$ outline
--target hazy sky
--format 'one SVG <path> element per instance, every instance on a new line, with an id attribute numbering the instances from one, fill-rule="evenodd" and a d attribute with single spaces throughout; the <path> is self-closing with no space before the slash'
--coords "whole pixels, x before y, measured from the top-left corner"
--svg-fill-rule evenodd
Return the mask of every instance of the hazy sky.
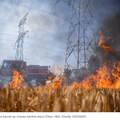
<path id="1" fill-rule="evenodd" d="M 61 70 L 63 70 L 64 66 L 67 43 L 68 32 L 69 28 L 70 10 L 70 5 L 69 7 L 67 3 L 61 1 L 57 4 L 56 9 L 56 17 L 54 14 L 54 4 L 55 4 L 57 0 L 0 0 L 0 61 L 1 63 L 3 59 L 15 59 L 15 54 L 16 50 L 14 49 L 14 45 L 17 39 L 18 35 L 18 26 L 19 22 L 27 12 L 28 14 L 27 19 L 25 27 L 24 26 L 25 30 L 29 30 L 29 38 L 27 34 L 25 38 L 24 39 L 24 49 L 23 56 L 24 54 L 24 59 L 27 63 L 27 65 L 31 64 L 40 65 L 49 65 L 52 67 L 59 65 Z M 97 37 L 98 36 L 99 28 L 101 25 L 104 18 L 108 15 L 114 14 L 114 11 L 118 11 L 120 7 L 120 1 L 118 0 L 91 0 L 91 3 L 93 15 L 93 21 L 95 29 L 95 33 Z"/>

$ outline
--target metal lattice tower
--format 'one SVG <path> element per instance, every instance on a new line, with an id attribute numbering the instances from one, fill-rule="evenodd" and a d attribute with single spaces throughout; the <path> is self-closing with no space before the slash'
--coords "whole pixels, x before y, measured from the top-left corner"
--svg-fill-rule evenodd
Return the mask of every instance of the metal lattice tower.
<path id="1" fill-rule="evenodd" d="M 81 69 L 79 68 L 84 67 L 86 68 L 90 55 L 95 54 L 93 47 L 96 43 L 95 41 L 95 37 L 93 23 L 92 11 L 91 10 L 90 0 L 64 0 L 62 1 L 69 3 L 67 4 L 71 6 L 70 24 L 69 27 L 69 31 L 67 45 L 66 55 L 65 62 L 65 66 L 64 70 L 66 69 L 71 70 L 71 73 L 67 73 L 70 75 L 75 69 Z M 58 0 L 55 5 L 57 4 L 60 0 Z"/>
<path id="2" fill-rule="evenodd" d="M 20 21 L 18 26 L 19 28 L 19 32 L 18 30 L 19 34 L 18 37 L 15 43 L 16 47 L 16 49 L 15 60 L 23 60 L 23 42 L 25 41 L 23 41 L 26 34 L 27 34 L 28 30 L 24 32 L 24 26 L 27 18 L 28 12 Z"/>

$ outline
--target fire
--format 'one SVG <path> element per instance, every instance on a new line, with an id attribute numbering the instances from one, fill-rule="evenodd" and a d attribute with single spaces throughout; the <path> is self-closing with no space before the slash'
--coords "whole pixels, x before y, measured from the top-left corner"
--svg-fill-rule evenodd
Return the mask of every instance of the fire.
<path id="1" fill-rule="evenodd" d="M 23 76 L 18 72 L 17 71 L 13 71 L 13 75 L 12 80 L 10 83 L 10 85 L 13 89 L 14 88 L 20 89 L 23 85 L 23 83 L 21 83 L 25 80 L 23 78 L 25 77 Z"/>
<path id="2" fill-rule="evenodd" d="M 99 34 L 100 41 L 98 45 L 99 47 L 103 45 L 104 44 L 105 44 L 104 40 L 102 39 L 104 38 L 102 34 L 102 31 L 100 31 Z"/>
<path id="3" fill-rule="evenodd" d="M 104 38 L 102 34 L 102 31 L 99 32 L 100 41 L 98 45 L 98 46 L 103 48 L 103 50 L 107 53 L 109 51 L 114 52 L 112 48 L 109 47 L 104 45 L 105 43 L 103 39 Z M 109 36 L 107 40 L 111 39 L 109 38 Z"/>
<path id="4" fill-rule="evenodd" d="M 65 75 L 60 75 L 58 78 L 54 78 L 52 83 L 51 84 L 52 87 L 55 88 L 60 88 L 61 87 L 62 79 L 66 78 L 65 77 Z"/>
<path id="5" fill-rule="evenodd" d="M 53 68 L 52 72 L 53 71 L 53 72 L 56 77 L 52 80 L 52 77 L 49 77 L 48 80 L 46 80 L 46 86 L 44 86 L 44 87 L 47 87 L 47 88 L 60 88 L 61 87 L 62 80 L 65 78 L 65 74 L 62 74 L 62 72 L 60 71 L 59 66 L 57 65 L 57 68 Z M 43 85 L 40 84 L 39 86 L 39 88 L 42 88 L 43 87 Z M 51 71 L 49 70 L 49 72 Z M 42 86 L 42 87 L 41 86 Z"/>
<path id="6" fill-rule="evenodd" d="M 115 68 L 111 70 L 112 74 L 113 75 L 115 80 L 112 85 L 112 88 L 116 88 L 116 89 L 120 88 L 120 63 L 119 61 L 116 68 L 115 66 Z"/>
<path id="7" fill-rule="evenodd" d="M 106 62 L 103 67 L 101 67 L 98 71 L 97 69 L 97 74 L 95 75 L 91 74 L 93 75 L 90 75 L 83 80 L 83 84 L 82 84 L 85 88 L 89 89 L 90 88 L 94 88 L 94 86 L 97 88 L 110 88 L 119 89 L 120 87 L 120 62 L 118 62 L 118 65 L 112 69 L 108 67 L 107 66 Z"/>
<path id="8" fill-rule="evenodd" d="M 113 64 L 113 68 L 109 68 L 107 65 L 107 61 L 105 64 L 96 71 L 98 73 L 94 75 L 94 74 L 89 75 L 85 78 L 84 79 L 82 82 L 83 83 L 77 83 L 75 80 L 72 84 L 72 86 L 77 87 L 83 87 L 87 89 L 96 88 L 101 88 L 99 89 L 106 88 L 110 88 L 119 89 L 120 87 L 120 62 L 117 62 L 117 66 L 116 67 L 114 62 Z M 101 31 L 99 33 L 100 41 L 98 45 L 100 47 L 102 47 L 105 52 L 105 56 L 106 55 L 108 51 L 114 52 L 113 49 L 112 49 L 109 47 L 104 45 L 105 43 L 103 39 L 104 38 Z M 111 38 L 109 37 L 107 40 L 108 40 Z"/>
<path id="9" fill-rule="evenodd" d="M 71 86 L 72 87 L 81 87 L 82 85 L 82 84 L 75 81 L 74 81 Z"/>
<path id="10" fill-rule="evenodd" d="M 80 87 L 84 87 L 86 89 L 101 88 L 99 89 L 106 88 L 110 88 L 119 89 L 120 87 L 120 62 L 117 62 L 117 66 L 116 63 L 113 63 L 113 67 L 111 68 L 108 67 L 107 62 L 97 70 L 95 71 L 97 72 L 94 76 L 94 74 L 89 75 L 85 78 L 83 80 L 81 83 L 79 83 L 75 81 L 72 83 L 70 87 L 73 88 Z M 44 88 L 42 87 L 53 88 L 61 88 L 61 84 L 63 79 L 65 78 L 65 74 L 62 74 L 62 72 L 60 70 L 58 65 L 57 64 L 57 68 L 53 68 L 53 73 L 56 77 L 55 78 L 49 77 L 47 81 L 46 79 L 46 86 L 45 86 L 41 84 L 39 86 L 40 89 Z M 10 85 L 14 88 L 18 88 L 18 89 L 22 87 L 23 84 L 22 83 L 24 80 L 24 76 L 20 75 L 17 71 L 13 71 L 13 77 L 11 83 L 10 81 Z M 99 33 L 100 41 L 98 45 L 100 47 L 102 47 L 105 52 L 106 55 L 108 51 L 114 52 L 113 49 L 107 46 L 105 46 L 104 38 L 101 31 Z M 66 88 L 68 87 L 68 83 L 66 82 L 63 87 Z M 109 37 L 108 40 L 110 39 Z M 48 72 L 50 72 L 49 70 Z"/>
<path id="11" fill-rule="evenodd" d="M 68 82 L 66 80 L 63 86 L 65 88 L 69 87 L 68 86 Z"/>
<path id="12" fill-rule="evenodd" d="M 52 87 L 55 88 L 60 88 L 61 87 L 62 79 L 66 78 L 65 77 L 65 74 L 62 74 L 60 70 L 58 65 L 57 64 L 57 69 L 55 69 L 54 67 L 53 72 L 56 76 L 53 80 L 51 84 Z"/>
<path id="13" fill-rule="evenodd" d="M 119 89 L 120 87 L 120 62 L 118 62 L 116 67 L 114 62 L 113 64 L 113 68 L 112 69 L 107 66 L 107 63 L 106 63 L 100 68 L 96 71 L 98 73 L 94 75 L 94 74 L 89 75 L 85 78 L 84 79 L 81 83 L 79 83 L 75 81 L 71 84 L 71 88 L 85 87 L 83 88 L 87 89 L 100 88 L 100 89 L 105 88 L 110 88 Z M 46 87 L 51 88 L 60 88 L 61 86 L 62 79 L 66 78 L 65 77 L 65 74 L 61 75 L 61 74 L 57 74 L 57 71 L 58 70 L 54 69 L 57 76 L 57 77 L 53 79 L 51 83 L 50 84 L 51 79 L 49 77 L 48 81 L 47 79 L 48 83 L 46 83 Z M 65 88 L 69 87 L 68 86 L 67 82 L 65 82 L 63 87 Z M 43 88 L 43 84 L 42 87 L 40 84 L 39 88 Z M 60 73 L 60 71 L 58 72 L 59 73 Z"/>
<path id="14" fill-rule="evenodd" d="M 117 66 L 116 67 L 114 62 L 113 64 L 113 68 L 111 68 L 107 67 L 107 63 L 106 63 L 100 68 L 96 71 L 97 73 L 96 75 L 92 75 L 94 74 L 87 76 L 89 77 L 84 78 L 83 83 L 82 81 L 82 86 L 88 89 L 91 88 L 112 88 L 116 89 L 120 88 L 120 62 L 117 62 Z M 113 49 L 112 49 L 109 47 L 104 45 L 105 43 L 103 39 L 104 38 L 101 31 L 99 33 L 100 41 L 98 45 L 98 46 L 104 48 L 102 49 L 106 52 L 105 55 L 106 55 L 108 51 L 114 52 Z M 109 37 L 107 40 L 108 40 L 111 38 Z"/>
<path id="15" fill-rule="evenodd" d="M 51 87 L 51 77 L 49 77 L 47 81 L 46 79 L 46 87 L 49 88 Z"/>

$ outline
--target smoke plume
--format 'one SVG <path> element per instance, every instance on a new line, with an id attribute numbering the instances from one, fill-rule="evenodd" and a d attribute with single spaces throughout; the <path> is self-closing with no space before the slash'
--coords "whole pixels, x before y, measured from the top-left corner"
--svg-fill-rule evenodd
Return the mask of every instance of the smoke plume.
<path id="1" fill-rule="evenodd" d="M 100 60 L 102 65 L 103 64 L 107 61 L 110 62 L 120 61 L 120 11 L 116 11 L 118 12 L 112 14 L 111 16 L 107 16 L 103 21 L 103 23 L 100 27 L 100 31 L 101 30 L 104 37 L 104 41 L 105 43 L 104 45 L 109 47 L 113 49 L 115 51 L 113 52 L 109 51 L 105 56 L 105 51 L 101 48 L 97 46 L 96 49 L 98 55 L 99 53 Z"/>

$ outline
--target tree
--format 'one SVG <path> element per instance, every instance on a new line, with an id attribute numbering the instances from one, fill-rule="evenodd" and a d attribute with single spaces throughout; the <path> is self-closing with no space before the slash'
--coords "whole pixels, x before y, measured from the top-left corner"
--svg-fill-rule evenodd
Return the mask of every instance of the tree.
<path id="1" fill-rule="evenodd" d="M 89 60 L 88 63 L 87 67 L 89 72 L 95 74 L 96 72 L 96 70 L 98 70 L 100 66 L 100 61 L 98 56 L 91 55 Z"/>

